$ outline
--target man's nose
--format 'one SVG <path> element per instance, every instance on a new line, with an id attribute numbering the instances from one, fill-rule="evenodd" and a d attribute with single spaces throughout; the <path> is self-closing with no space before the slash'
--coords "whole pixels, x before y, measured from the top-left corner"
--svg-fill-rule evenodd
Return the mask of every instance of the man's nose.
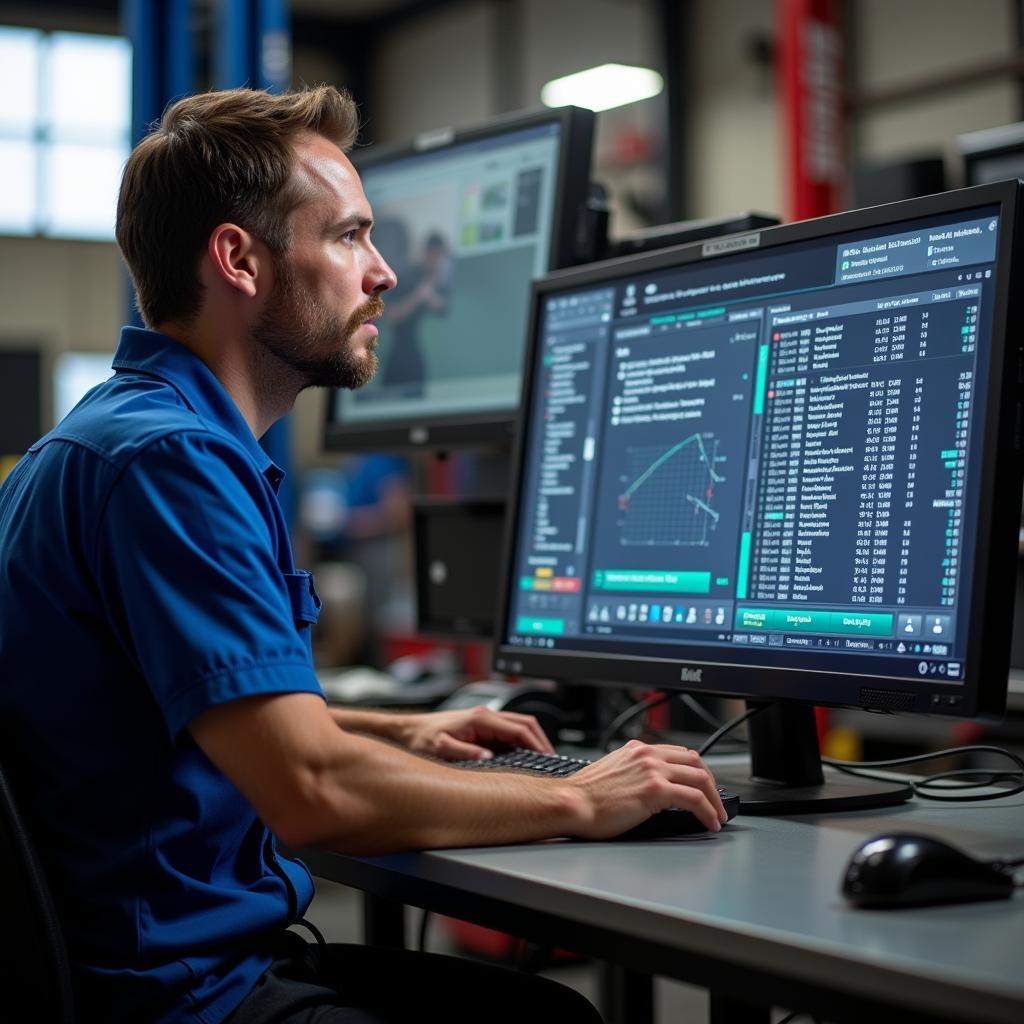
<path id="1" fill-rule="evenodd" d="M 364 284 L 364 290 L 369 294 L 379 294 L 396 286 L 397 282 L 397 276 L 380 254 L 376 252 L 376 259 L 367 274 L 367 278 Z"/>

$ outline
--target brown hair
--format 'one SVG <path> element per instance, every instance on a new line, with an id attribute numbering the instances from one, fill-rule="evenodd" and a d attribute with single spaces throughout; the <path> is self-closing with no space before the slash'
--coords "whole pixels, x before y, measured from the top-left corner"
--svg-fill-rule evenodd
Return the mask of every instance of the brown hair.
<path id="1" fill-rule="evenodd" d="M 350 95 L 327 85 L 275 95 L 250 89 L 211 92 L 183 98 L 167 108 L 159 125 L 137 145 L 126 163 L 117 204 L 116 237 L 135 287 L 138 308 L 148 326 L 170 321 L 190 323 L 200 311 L 203 290 L 196 267 L 212 230 L 220 223 L 234 222 L 261 240 L 276 254 L 285 251 L 290 240 L 287 216 L 303 201 L 304 193 L 290 177 L 293 164 L 292 142 L 305 131 L 321 134 L 346 151 L 353 145 L 358 129 L 358 112 Z"/>

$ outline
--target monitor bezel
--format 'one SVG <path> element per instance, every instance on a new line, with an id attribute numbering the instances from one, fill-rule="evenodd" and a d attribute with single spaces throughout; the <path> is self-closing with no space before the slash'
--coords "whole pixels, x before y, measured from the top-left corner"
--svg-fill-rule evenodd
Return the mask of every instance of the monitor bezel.
<path id="1" fill-rule="evenodd" d="M 549 293 L 644 272 L 650 272 L 827 237 L 977 207 L 999 205 L 1002 226 L 997 251 L 988 409 L 979 487 L 981 491 L 975 552 L 977 568 L 971 584 L 969 630 L 978 638 L 965 661 L 962 702 L 953 707 L 935 702 L 925 685 L 888 677 L 866 684 L 879 693 L 879 706 L 891 695 L 915 698 L 902 709 L 960 717 L 999 716 L 1004 711 L 1008 676 L 1022 471 L 1021 442 L 1021 382 L 1024 378 L 1024 350 L 1012 340 L 1020 337 L 1021 301 L 1011 286 L 1015 255 L 1020 253 L 1020 185 L 1010 180 L 770 228 L 714 243 L 695 243 L 653 254 L 618 258 L 548 275 L 533 284 L 521 405 L 524 410 L 533 391 L 542 304 Z M 506 643 L 515 574 L 514 559 L 521 509 L 519 504 L 528 438 L 527 416 L 520 419 L 513 455 L 513 484 L 502 552 L 502 582 L 492 661 L 498 671 L 570 682 L 693 692 L 750 699 L 857 708 L 868 706 L 855 675 L 839 673 L 843 689 L 836 694 L 837 673 L 791 667 L 738 665 L 692 657 L 670 658 L 520 647 Z M 1000 438 L 1012 438 L 1012 444 L 996 444 Z"/>
<path id="2" fill-rule="evenodd" d="M 578 261 L 578 222 L 588 195 L 595 117 L 591 110 L 570 106 L 503 115 L 469 127 L 439 129 L 419 134 L 414 141 L 388 145 L 373 145 L 349 154 L 357 171 L 420 155 L 440 153 L 463 145 L 549 124 L 560 125 L 560 139 L 548 260 L 549 271 L 570 266 Z M 518 409 L 515 397 L 507 407 L 463 413 L 440 413 L 355 422 L 336 418 L 333 390 L 325 403 L 323 441 L 325 451 L 414 450 L 491 447 L 509 448 L 513 442 Z"/>

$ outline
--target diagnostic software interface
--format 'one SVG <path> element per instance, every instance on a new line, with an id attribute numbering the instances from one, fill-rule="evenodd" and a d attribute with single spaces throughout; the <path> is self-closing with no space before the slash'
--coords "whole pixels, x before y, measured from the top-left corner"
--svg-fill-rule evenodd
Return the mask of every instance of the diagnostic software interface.
<path id="1" fill-rule="evenodd" d="M 999 222 L 995 206 L 900 224 L 631 276 L 541 294 L 506 642 L 519 646 L 681 657 L 680 645 L 775 649 L 829 668 L 849 667 L 853 655 L 868 673 L 960 679 L 967 624 L 960 581 L 968 579 L 980 432 L 972 426 L 984 398 Z"/>

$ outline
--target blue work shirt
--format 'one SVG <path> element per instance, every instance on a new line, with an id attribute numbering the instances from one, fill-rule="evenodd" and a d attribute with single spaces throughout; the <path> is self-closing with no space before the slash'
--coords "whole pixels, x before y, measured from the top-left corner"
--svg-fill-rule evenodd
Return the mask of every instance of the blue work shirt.
<path id="1" fill-rule="evenodd" d="M 114 361 L 115 376 L 97 387 L 14 467 L 0 494 L 0 751 L 42 856 L 70 948 L 79 1014 L 86 1020 L 216 1023 L 236 1008 L 270 962 L 270 938 L 302 914 L 313 896 L 312 881 L 304 865 L 277 856 L 273 838 L 242 795 L 193 742 L 186 726 L 205 709 L 251 695 L 297 692 L 322 693 L 312 667 L 308 635 L 319 606 L 309 574 L 295 571 L 287 529 L 275 494 L 283 475 L 259 446 L 231 398 L 205 364 L 179 343 L 156 332 L 125 327 Z"/>

